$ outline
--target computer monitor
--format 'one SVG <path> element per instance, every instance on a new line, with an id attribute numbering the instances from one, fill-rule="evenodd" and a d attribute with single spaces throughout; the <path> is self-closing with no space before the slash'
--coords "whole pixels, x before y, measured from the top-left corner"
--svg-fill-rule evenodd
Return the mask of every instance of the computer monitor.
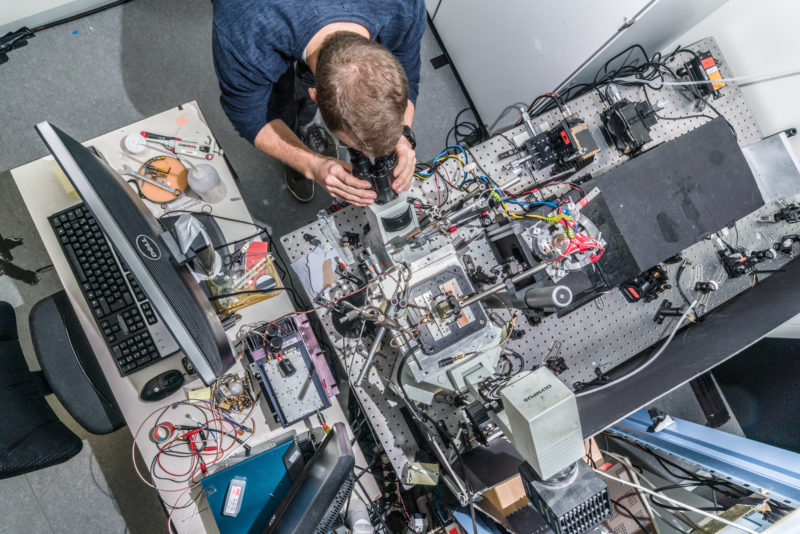
<path id="1" fill-rule="evenodd" d="M 162 237 L 165 232 L 157 220 L 119 174 L 101 158 L 61 130 L 47 122 L 36 124 L 37 131 L 117 252 L 121 260 L 125 262 L 155 309 L 204 383 L 210 385 L 235 363 L 235 352 L 225 333 L 213 307 L 187 267 L 179 263 L 170 252 Z"/>
<path id="2" fill-rule="evenodd" d="M 354 467 L 355 458 L 343 423 L 335 423 L 299 477 L 294 483 L 270 520 L 265 531 L 266 534 L 327 534 L 332 528 L 351 492 L 355 483 Z"/>

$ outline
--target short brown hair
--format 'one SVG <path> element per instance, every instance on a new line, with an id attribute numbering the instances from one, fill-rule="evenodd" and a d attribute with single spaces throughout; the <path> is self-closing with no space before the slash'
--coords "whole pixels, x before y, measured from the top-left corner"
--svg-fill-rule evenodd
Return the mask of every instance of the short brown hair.
<path id="1" fill-rule="evenodd" d="M 387 48 L 360 35 L 350 32 L 337 32 L 326 38 L 320 49 L 315 76 L 318 104 L 323 120 L 332 131 L 345 131 L 362 146 L 354 147 L 369 157 L 378 157 L 392 152 L 402 134 L 403 119 L 408 99 L 408 83 L 403 67 Z"/>

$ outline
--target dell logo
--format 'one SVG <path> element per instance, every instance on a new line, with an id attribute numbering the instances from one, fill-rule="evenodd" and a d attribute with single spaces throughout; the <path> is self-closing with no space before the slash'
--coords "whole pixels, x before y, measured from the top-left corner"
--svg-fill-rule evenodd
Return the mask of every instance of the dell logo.
<path id="1" fill-rule="evenodd" d="M 542 393 L 546 391 L 552 387 L 552 384 L 548 384 L 530 395 L 524 398 L 523 397 L 523 402 L 527 402 L 533 399 Z"/>
<path id="2" fill-rule="evenodd" d="M 136 237 L 136 246 L 140 254 L 147 259 L 155 261 L 161 258 L 161 252 L 155 241 L 151 238 L 141 234 Z"/>

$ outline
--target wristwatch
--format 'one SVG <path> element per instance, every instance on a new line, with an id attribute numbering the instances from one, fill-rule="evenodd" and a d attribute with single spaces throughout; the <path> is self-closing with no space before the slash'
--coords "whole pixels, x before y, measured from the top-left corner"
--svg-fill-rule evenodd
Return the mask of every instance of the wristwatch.
<path id="1" fill-rule="evenodd" d="M 412 129 L 407 125 L 403 125 L 403 131 L 402 135 L 407 138 L 411 145 L 413 150 L 416 148 L 416 140 L 415 135 Z"/>

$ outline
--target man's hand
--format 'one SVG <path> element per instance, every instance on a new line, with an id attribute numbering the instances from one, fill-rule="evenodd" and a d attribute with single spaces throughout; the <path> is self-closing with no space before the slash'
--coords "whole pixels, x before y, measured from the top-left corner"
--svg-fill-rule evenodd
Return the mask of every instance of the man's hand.
<path id="1" fill-rule="evenodd" d="M 312 167 L 313 180 L 335 198 L 344 200 L 354 205 L 363 207 L 373 203 L 377 194 L 371 189 L 371 185 L 368 181 L 359 179 L 349 174 L 352 169 L 351 165 L 347 162 L 333 158 L 321 157 Z"/>
<path id="2" fill-rule="evenodd" d="M 392 184 L 393 190 L 398 193 L 406 191 L 410 188 L 416 164 L 416 157 L 415 152 L 406 136 L 401 136 L 395 148 L 398 159 L 396 166 L 393 172 L 395 178 Z"/>

